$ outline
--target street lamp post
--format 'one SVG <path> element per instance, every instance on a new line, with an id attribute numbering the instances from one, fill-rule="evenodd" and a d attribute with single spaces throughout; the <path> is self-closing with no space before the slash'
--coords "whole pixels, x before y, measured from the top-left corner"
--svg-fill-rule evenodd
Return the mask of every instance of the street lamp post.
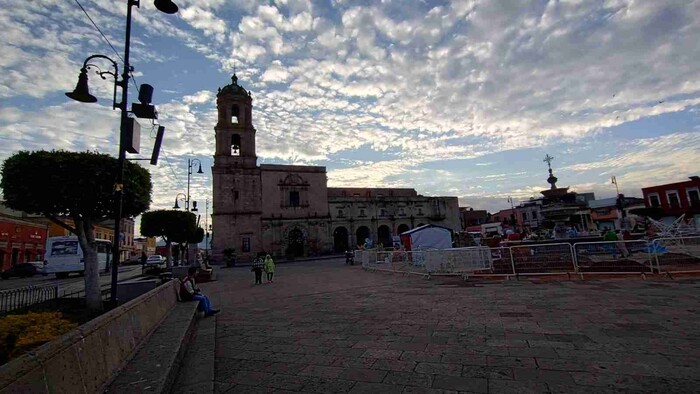
<path id="1" fill-rule="evenodd" d="M 188 159 L 188 168 L 187 189 L 187 193 L 186 210 L 190 212 L 190 185 L 191 175 L 193 174 L 192 169 L 195 164 L 195 161 L 198 165 L 198 169 L 197 174 L 202 174 L 204 173 L 202 169 L 201 162 L 200 160 L 195 158 L 196 159 Z"/>
<path id="2" fill-rule="evenodd" d="M 208 258 L 209 236 L 208 215 L 209 201 L 208 197 L 205 201 L 205 228 L 204 226 L 205 232 L 205 258 L 208 264 Z"/>
<path id="3" fill-rule="evenodd" d="M 190 185 L 191 175 L 193 174 L 192 170 L 196 162 L 198 166 L 197 174 L 202 174 L 204 173 L 202 169 L 201 162 L 200 160 L 195 158 L 196 159 L 188 159 L 188 168 L 187 189 L 187 193 L 186 210 L 189 212 L 193 211 L 197 212 L 196 201 L 194 203 L 192 208 L 190 205 Z M 189 257 L 189 241 L 186 244 L 186 259 L 188 266 L 190 262 Z"/>
<path id="4" fill-rule="evenodd" d="M 130 74 L 133 69 L 129 63 L 132 13 L 132 6 L 140 7 L 140 0 L 127 0 L 127 8 L 122 80 L 118 80 L 118 69 L 115 61 L 105 55 L 92 55 L 85 60 L 75 91 L 65 94 L 70 98 L 83 102 L 97 102 L 96 98 L 89 94 L 87 72 L 90 60 L 97 58 L 102 58 L 110 61 L 115 69 L 115 73 L 98 71 L 99 75 L 103 78 L 105 73 L 114 76 L 114 96 L 113 109 L 119 108 L 121 112 L 117 167 L 117 173 L 114 190 L 115 195 L 114 204 L 115 217 L 114 230 L 114 237 L 111 284 L 111 291 L 110 300 L 113 306 L 117 304 L 117 286 L 118 268 L 120 261 L 120 251 L 121 229 L 124 174 L 124 164 L 126 157 L 125 141 L 127 133 L 129 119 L 127 110 L 128 100 L 128 86 Z M 179 8 L 170 0 L 155 0 L 154 3 L 157 9 L 167 14 L 175 14 Z M 122 98 L 120 103 L 116 103 L 116 87 L 121 87 Z"/>
<path id="5" fill-rule="evenodd" d="M 516 219 L 514 209 L 514 205 L 512 197 L 509 196 L 508 198 L 508 202 L 510 202 L 511 206 L 511 224 L 514 228 L 513 231 L 515 231 L 515 226 L 517 222 Z"/>

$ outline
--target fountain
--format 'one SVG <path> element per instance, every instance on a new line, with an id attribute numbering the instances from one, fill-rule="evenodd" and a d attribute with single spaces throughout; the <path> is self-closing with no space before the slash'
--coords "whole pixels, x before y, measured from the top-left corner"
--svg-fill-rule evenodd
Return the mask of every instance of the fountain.
<path id="1" fill-rule="evenodd" d="M 545 220 L 555 223 L 553 231 L 555 239 L 564 239 L 568 238 L 566 222 L 572 222 L 572 216 L 576 215 L 580 211 L 586 209 L 586 203 L 578 201 L 575 192 L 568 192 L 569 187 L 559 189 L 556 185 L 558 178 L 553 175 L 551 163 L 554 158 L 547 154 L 544 160 L 548 165 L 549 176 L 547 181 L 550 185 L 550 189 L 540 192 L 544 197 L 542 200 L 541 213 Z"/>

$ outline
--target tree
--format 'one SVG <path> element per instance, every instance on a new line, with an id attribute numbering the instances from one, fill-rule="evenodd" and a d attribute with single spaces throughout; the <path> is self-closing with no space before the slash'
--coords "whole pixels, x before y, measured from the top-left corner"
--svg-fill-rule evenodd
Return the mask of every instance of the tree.
<path id="1" fill-rule="evenodd" d="M 6 159 L 2 166 L 0 183 L 7 206 L 16 210 L 43 215 L 53 222 L 77 235 L 79 243 L 85 257 L 85 287 L 87 308 L 91 310 L 102 310 L 102 305 L 99 284 L 99 271 L 95 238 L 95 224 L 110 219 L 114 219 L 114 197 L 115 181 L 117 177 L 117 159 L 105 154 L 92 152 L 44 151 L 21 151 Z M 126 161 L 124 169 L 123 202 L 123 218 L 136 216 L 149 208 L 152 185 L 149 172 L 140 166 Z M 64 218 L 72 218 L 73 226 L 68 224 Z M 120 234 L 115 234 L 114 239 L 118 244 Z"/>
<path id="2" fill-rule="evenodd" d="M 193 234 L 197 232 L 196 219 L 194 214 L 190 212 L 173 210 L 155 210 L 143 214 L 141 220 L 141 234 L 150 237 L 161 237 L 166 244 L 166 259 L 168 268 L 172 268 L 172 243 L 182 243 L 193 237 Z"/>

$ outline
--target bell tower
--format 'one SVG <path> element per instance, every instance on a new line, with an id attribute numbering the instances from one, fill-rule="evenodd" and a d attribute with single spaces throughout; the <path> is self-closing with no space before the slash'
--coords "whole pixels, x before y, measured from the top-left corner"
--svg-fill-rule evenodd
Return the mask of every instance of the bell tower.
<path id="1" fill-rule="evenodd" d="M 231 84 L 219 89 L 216 100 L 218 116 L 215 131 L 215 150 L 213 172 L 213 207 L 212 220 L 213 234 L 212 255 L 219 261 L 223 260 L 223 250 L 233 248 L 238 258 L 244 260 L 252 259 L 262 248 L 260 233 L 262 209 L 262 191 L 261 172 L 257 164 L 255 136 L 256 132 L 252 122 L 252 99 L 250 93 L 238 84 L 238 77 L 234 74 L 231 79 Z"/>
<path id="2" fill-rule="evenodd" d="M 216 149 L 215 158 L 242 168 L 251 168 L 256 167 L 255 135 L 256 131 L 252 124 L 252 99 L 250 93 L 238 84 L 238 79 L 235 73 L 232 77 L 232 83 L 219 90 L 217 96 L 217 102 L 218 120 L 215 128 L 216 134 Z"/>

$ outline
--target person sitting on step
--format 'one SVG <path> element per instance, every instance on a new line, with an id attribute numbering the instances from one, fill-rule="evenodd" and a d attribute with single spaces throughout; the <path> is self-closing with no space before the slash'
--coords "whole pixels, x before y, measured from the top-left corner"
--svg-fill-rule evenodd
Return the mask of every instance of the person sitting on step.
<path id="1" fill-rule="evenodd" d="M 190 301 L 194 300 L 199 301 L 198 310 L 203 311 L 207 317 L 219 313 L 219 309 L 212 309 L 210 301 L 208 297 L 202 294 L 201 290 L 197 287 L 195 279 L 198 272 L 198 267 L 190 267 L 188 270 L 188 275 L 181 280 L 180 294 L 182 301 Z"/>

